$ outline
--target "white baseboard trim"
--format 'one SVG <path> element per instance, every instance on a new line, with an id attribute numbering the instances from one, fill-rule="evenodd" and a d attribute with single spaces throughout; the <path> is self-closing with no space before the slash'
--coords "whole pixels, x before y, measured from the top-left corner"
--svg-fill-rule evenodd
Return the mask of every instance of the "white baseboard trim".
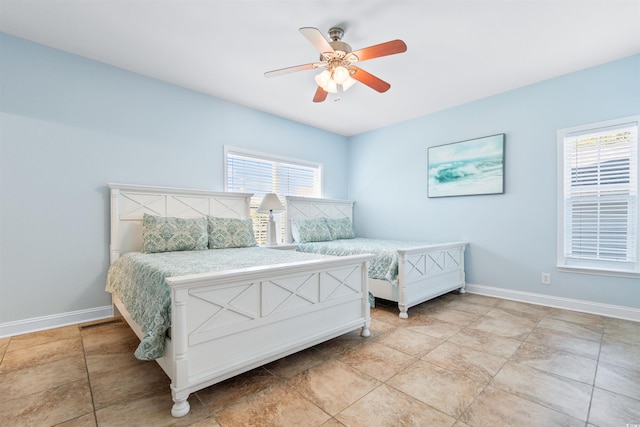
<path id="1" fill-rule="evenodd" d="M 473 284 L 466 284 L 465 290 L 470 293 L 535 304 L 545 306 L 576 311 L 610 317 L 640 322 L 640 309 L 593 302 L 526 292 L 488 286 Z"/>
<path id="2" fill-rule="evenodd" d="M 4 323 L 0 324 L 0 338 L 24 334 L 75 324 L 93 321 L 111 317 L 113 316 L 113 305 L 105 306 L 65 313 Z"/>

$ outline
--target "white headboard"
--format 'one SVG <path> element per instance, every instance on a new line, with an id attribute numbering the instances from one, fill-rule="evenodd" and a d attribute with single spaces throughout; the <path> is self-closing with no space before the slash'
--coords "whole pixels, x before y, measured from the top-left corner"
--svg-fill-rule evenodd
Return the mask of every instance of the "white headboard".
<path id="1" fill-rule="evenodd" d="M 140 251 L 142 247 L 142 222 L 144 213 L 155 215 L 188 218 L 200 217 L 208 215 L 220 217 L 245 219 L 250 217 L 250 199 L 253 194 L 247 193 L 217 192 L 201 190 L 121 184 L 108 184 L 111 196 L 110 262 L 112 263 L 122 254 L 134 251 Z"/>
<path id="2" fill-rule="evenodd" d="M 291 243 L 293 239 L 291 231 L 291 221 L 298 219 L 308 219 L 324 217 L 327 218 L 339 218 L 348 217 L 353 223 L 353 211 L 354 201 L 304 197 L 292 196 L 285 196 L 286 202 L 286 220 L 285 233 L 286 242 Z"/>

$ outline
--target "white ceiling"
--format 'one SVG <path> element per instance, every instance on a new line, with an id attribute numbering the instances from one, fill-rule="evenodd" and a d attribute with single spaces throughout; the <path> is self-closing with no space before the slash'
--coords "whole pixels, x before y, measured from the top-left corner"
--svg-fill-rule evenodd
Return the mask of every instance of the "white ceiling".
<path id="1" fill-rule="evenodd" d="M 424 1 L 370 0 L 347 1 L 301 0 L 280 1 L 256 0 L 0 0 L 0 31 L 13 35 L 329 131 L 348 136 L 389 125 L 526 85 L 635 54 L 640 53 L 640 0 L 428 0 Z M 304 26 L 316 27 L 324 33 L 337 24 L 346 29 L 343 41 L 349 43 L 354 50 L 395 39 L 403 39 L 409 48 L 406 53 L 361 62 L 358 66 L 391 84 L 391 90 L 381 94 L 358 83 L 336 101 L 331 94 L 323 104 L 313 103 L 315 71 L 304 71 L 273 78 L 264 78 L 263 72 L 316 61 L 319 53 L 297 30 Z"/>

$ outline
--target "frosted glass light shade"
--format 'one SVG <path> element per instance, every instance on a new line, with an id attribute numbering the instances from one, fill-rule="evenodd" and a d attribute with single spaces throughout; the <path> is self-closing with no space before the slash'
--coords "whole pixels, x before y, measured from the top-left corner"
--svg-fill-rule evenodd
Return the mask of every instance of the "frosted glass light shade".
<path id="1" fill-rule="evenodd" d="M 345 91 L 346 91 L 354 85 L 357 81 L 354 79 L 350 77 L 349 78 L 347 81 L 342 84 L 342 90 Z"/>
<path id="2" fill-rule="evenodd" d="M 337 66 L 333 71 L 332 79 L 338 84 L 343 84 L 350 78 L 350 74 L 348 69 L 342 66 Z"/>

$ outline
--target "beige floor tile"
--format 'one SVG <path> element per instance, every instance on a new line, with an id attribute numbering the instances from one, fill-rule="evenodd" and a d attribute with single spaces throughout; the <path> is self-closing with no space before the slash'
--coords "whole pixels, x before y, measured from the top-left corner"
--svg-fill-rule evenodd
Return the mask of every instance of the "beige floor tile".
<path id="1" fill-rule="evenodd" d="M 581 325 L 588 325 L 593 328 L 599 328 L 600 332 L 604 329 L 605 319 L 604 317 L 597 315 L 575 311 L 551 308 L 549 310 L 549 316 L 556 319 L 578 324 Z"/>
<path id="2" fill-rule="evenodd" d="M 19 369 L 12 370 L 0 375 L 0 395 L 10 399 L 14 399 L 18 398 L 60 386 L 64 384 L 83 380 L 87 381 L 88 377 L 84 358 L 82 354 L 78 354 L 71 357 L 55 360 L 51 362 L 29 366 Z"/>
<path id="3" fill-rule="evenodd" d="M 454 309 L 459 311 L 468 312 L 474 314 L 483 315 L 492 310 L 493 306 L 491 305 L 483 305 L 465 298 L 457 298 L 446 303 L 442 308 L 447 309 Z"/>
<path id="4" fill-rule="evenodd" d="M 409 355 L 405 352 L 402 352 L 377 342 L 359 347 L 347 353 L 339 358 L 339 360 L 356 369 L 380 381 L 385 381 L 415 361 L 415 357 Z"/>
<path id="5" fill-rule="evenodd" d="M 7 350 L 0 366 L 0 374 L 13 370 L 50 362 L 71 356 L 75 354 L 82 354 L 83 350 L 82 342 L 79 336 L 76 338 L 62 339 L 62 340 L 40 344 L 28 347 L 21 347 L 15 350 Z"/>
<path id="6" fill-rule="evenodd" d="M 157 363 L 152 361 L 141 362 L 141 360 L 138 364 L 131 366 L 108 371 L 92 372 L 89 373 L 93 394 L 94 404 L 97 409 L 114 404 L 115 403 L 137 399 L 157 389 L 163 390 L 168 396 L 170 392 L 170 380 Z"/>
<path id="7" fill-rule="evenodd" d="M 476 399 L 459 420 L 473 427 L 490 427 L 507 426 L 530 427 L 552 426 L 583 427 L 585 422 L 549 408 L 492 387 L 488 387 Z"/>
<path id="8" fill-rule="evenodd" d="M 389 380 L 387 384 L 436 409 L 455 418 L 459 417 L 482 390 L 486 384 L 471 379 L 462 375 L 431 364 L 423 360 L 419 360 Z"/>
<path id="9" fill-rule="evenodd" d="M 459 345 L 449 342 L 445 342 L 422 357 L 422 359 L 430 363 L 452 371 L 460 373 L 467 377 L 480 382 L 488 383 L 504 364 L 507 359 Z"/>
<path id="10" fill-rule="evenodd" d="M 511 358 L 511 361 L 534 368 L 552 373 L 581 382 L 589 384 L 593 384 L 595 376 L 597 364 L 596 360 L 580 356 L 548 347 L 524 342 L 518 349 Z"/>
<path id="11" fill-rule="evenodd" d="M 519 340 L 499 336 L 479 330 L 467 328 L 453 335 L 448 341 L 452 343 L 460 345 L 491 354 L 499 357 L 508 358 L 512 355 L 521 344 Z"/>
<path id="12" fill-rule="evenodd" d="M 411 325 L 406 329 L 419 333 L 441 339 L 447 339 L 459 332 L 464 327 L 452 323 L 443 321 L 433 318 L 427 317 L 420 325 Z"/>
<path id="13" fill-rule="evenodd" d="M 640 423 L 640 401 L 605 390 L 596 387 L 594 390 L 589 417 L 588 423 L 601 427 L 634 426 Z"/>
<path id="14" fill-rule="evenodd" d="M 378 386 L 380 382 L 352 368 L 340 361 L 332 360 L 301 373 L 287 381 L 291 387 L 332 416 L 343 410 Z"/>
<path id="15" fill-rule="evenodd" d="M 81 329 L 81 334 L 85 351 L 88 354 L 101 353 L 111 351 L 115 348 L 131 348 L 135 349 L 138 345 L 140 341 L 136 335 L 124 321 L 115 322 L 93 326 L 88 328 Z"/>
<path id="16" fill-rule="evenodd" d="M 151 426 L 155 427 L 172 426 L 189 426 L 204 419 L 209 416 L 209 412 L 195 396 L 191 395 L 188 400 L 191 407 L 190 412 L 184 417 L 176 418 L 171 415 L 171 410 L 173 403 L 169 389 L 164 392 L 159 391 L 148 393 L 143 396 L 126 400 L 97 410 L 96 415 L 99 427 L 108 426 Z"/>
<path id="17" fill-rule="evenodd" d="M 309 369 L 322 363 L 327 360 L 327 356 L 323 353 L 313 348 L 310 348 L 275 361 L 264 366 L 264 368 L 276 376 L 286 378 L 290 378 L 305 370 Z"/>
<path id="18" fill-rule="evenodd" d="M 475 322 L 468 326 L 468 328 L 493 334 L 499 336 L 519 340 L 524 340 L 531 332 L 539 321 L 525 317 L 519 313 L 514 313 L 498 308 L 494 308 Z"/>
<path id="19" fill-rule="evenodd" d="M 434 427 L 454 425 L 455 419 L 393 388 L 383 384 L 346 409 L 335 416 L 336 419 L 346 426 L 355 427 L 386 426 L 430 426 Z"/>
<path id="20" fill-rule="evenodd" d="M 640 369 L 640 355 L 638 355 L 638 369 L 632 369 L 603 362 L 598 363 L 598 369 L 595 381 L 595 386 L 599 388 L 620 394 L 635 399 L 640 400 Z"/>
<path id="21" fill-rule="evenodd" d="M 371 334 L 370 338 L 374 339 L 388 334 L 393 332 L 399 327 L 395 325 L 390 323 L 389 323 L 376 319 L 371 320 L 370 330 Z"/>
<path id="22" fill-rule="evenodd" d="M 7 337 L 3 338 L 0 338 L 0 364 L 2 361 L 2 359 L 8 346 L 11 339 L 11 337 Z"/>
<path id="23" fill-rule="evenodd" d="M 462 311 L 453 309 L 443 308 L 439 308 L 429 313 L 429 317 L 461 326 L 466 326 L 472 323 L 480 318 L 480 315 L 476 313 L 470 313 L 466 311 Z"/>
<path id="24" fill-rule="evenodd" d="M 229 407 L 219 413 L 216 417 L 221 426 L 261 426 L 296 426 L 320 426 L 331 418 L 329 414 L 322 410 L 289 387 L 283 384 L 278 384 L 251 396 L 245 400 Z"/>
<path id="25" fill-rule="evenodd" d="M 635 344 L 626 342 L 615 341 L 608 337 L 604 337 L 600 351 L 599 360 L 607 363 L 624 367 L 631 369 L 638 369 L 640 365 L 640 343 Z"/>
<path id="26" fill-rule="evenodd" d="M 588 413 L 590 399 L 592 390 L 592 386 L 512 362 L 507 362 L 493 380 L 491 385 L 506 392 L 513 394 L 536 403 L 553 409 L 581 420 L 586 421 Z"/>
<path id="27" fill-rule="evenodd" d="M 358 346 L 362 345 L 367 342 L 372 341 L 372 337 L 364 337 L 360 336 L 360 329 L 354 331 L 319 344 L 313 347 L 315 349 L 320 351 L 326 355 L 332 357 L 336 357 L 349 351 Z"/>
<path id="28" fill-rule="evenodd" d="M 549 314 L 551 308 L 547 307 L 510 300 L 500 300 L 495 307 L 503 311 L 537 322 Z"/>
<path id="29" fill-rule="evenodd" d="M 0 401 L 0 425 L 16 427 L 23 426 L 29 427 L 38 426 L 52 426 L 92 412 L 91 394 L 87 379 L 63 385 L 16 399 Z"/>
<path id="30" fill-rule="evenodd" d="M 381 338 L 378 342 L 412 356 L 420 357 L 440 344 L 443 340 L 406 329 L 398 329 L 393 334 L 389 334 Z"/>
<path id="31" fill-rule="evenodd" d="M 63 340 L 72 339 L 79 339 L 80 337 L 79 327 L 76 325 L 69 326 L 46 330 L 12 337 L 11 342 L 7 350 L 8 351 L 12 351 L 40 345 L 52 343 Z"/>
<path id="32" fill-rule="evenodd" d="M 636 344 L 640 344 L 640 322 L 636 322 L 618 319 L 609 318 L 605 320 L 604 337 L 607 339 L 633 345 Z"/>
<path id="33" fill-rule="evenodd" d="M 321 427 L 346 427 L 345 425 L 334 418 L 330 418 L 330 419 L 325 422 L 326 423 L 321 424 Z"/>
<path id="34" fill-rule="evenodd" d="M 570 334 L 575 337 L 596 341 L 601 341 L 603 335 L 601 327 L 595 326 L 588 324 L 582 325 L 553 318 L 547 317 L 540 321 L 537 326 L 540 328 L 544 328 L 556 331 Z"/>
<path id="35" fill-rule="evenodd" d="M 377 300 L 375 308 L 371 309 L 371 315 L 372 321 L 380 321 L 396 326 L 396 327 L 406 325 L 406 319 L 399 318 L 399 310 L 397 304 L 391 305 L 388 303 L 382 303 Z M 410 316 L 413 311 L 410 309 Z"/>
<path id="36" fill-rule="evenodd" d="M 91 413 L 72 419 L 56 425 L 56 427 L 97 427 L 96 415 L 92 412 Z"/>
<path id="37" fill-rule="evenodd" d="M 463 294 L 458 294 L 456 299 L 459 299 L 465 302 L 470 303 L 484 305 L 488 306 L 493 307 L 500 303 L 503 299 L 493 297 L 476 294 L 467 292 Z"/>
<path id="38" fill-rule="evenodd" d="M 275 376 L 265 368 L 257 368 L 236 376 L 229 379 L 196 392 L 201 401 L 205 404 L 211 413 L 215 414 L 229 406 L 237 403 L 252 395 L 281 382 L 281 379 Z"/>
<path id="39" fill-rule="evenodd" d="M 573 336 L 572 334 L 544 328 L 537 328 L 527 337 L 526 342 L 536 345 L 542 345 L 557 350 L 571 353 L 596 360 L 600 351 L 600 341 L 596 341 Z"/>

